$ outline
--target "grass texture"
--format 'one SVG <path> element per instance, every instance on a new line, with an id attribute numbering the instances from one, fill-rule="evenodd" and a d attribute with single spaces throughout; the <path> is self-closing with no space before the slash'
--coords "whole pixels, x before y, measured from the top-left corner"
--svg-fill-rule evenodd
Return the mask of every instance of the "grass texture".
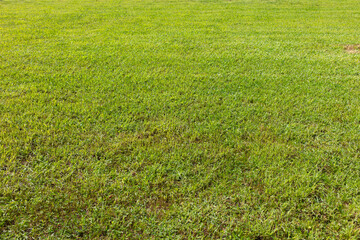
<path id="1" fill-rule="evenodd" d="M 360 67 L 359 40 L 360 2 L 352 0 L 60 0 L 0 0 L 0 239 L 255 239 L 360 239 Z"/>

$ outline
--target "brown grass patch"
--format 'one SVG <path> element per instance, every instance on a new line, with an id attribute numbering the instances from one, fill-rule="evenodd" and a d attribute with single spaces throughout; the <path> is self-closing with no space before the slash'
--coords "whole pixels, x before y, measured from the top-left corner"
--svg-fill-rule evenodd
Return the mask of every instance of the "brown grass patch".
<path id="1" fill-rule="evenodd" d="M 359 53 L 360 53 L 360 44 L 355 44 L 353 45 L 348 45 L 344 46 L 344 50 L 348 53 L 354 54 Z"/>
<path id="2" fill-rule="evenodd" d="M 164 212 L 170 208 L 172 204 L 168 201 L 170 200 L 160 199 L 162 198 L 154 200 L 149 201 L 146 205 L 146 207 L 148 210 L 148 212 L 155 213 L 159 219 L 163 218 L 164 214 Z"/>

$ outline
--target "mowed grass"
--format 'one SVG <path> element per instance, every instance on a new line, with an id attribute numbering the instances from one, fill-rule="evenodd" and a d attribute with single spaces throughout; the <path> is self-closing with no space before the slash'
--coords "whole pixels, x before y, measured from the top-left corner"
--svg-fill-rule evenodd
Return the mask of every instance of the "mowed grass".
<path id="1" fill-rule="evenodd" d="M 355 48 L 360 42 L 360 2 L 353 0 L 230 0 L 122 0 L 23 0 L 0 0 L 0 239 L 218 239 L 359 239 L 360 233 L 360 56 Z"/>

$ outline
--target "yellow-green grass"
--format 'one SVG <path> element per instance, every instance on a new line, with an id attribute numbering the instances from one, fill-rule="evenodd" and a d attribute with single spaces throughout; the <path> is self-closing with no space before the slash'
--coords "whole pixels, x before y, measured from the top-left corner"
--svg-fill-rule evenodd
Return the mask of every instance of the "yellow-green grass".
<path id="1" fill-rule="evenodd" d="M 191 1 L 141 0 L 23 0 L 0 0 L 0 239 L 161 239 L 208 239 L 212 238 L 243 239 L 358 239 L 360 223 L 360 57 L 356 45 L 360 43 L 360 2 L 353 0 L 268 0 L 195 0 Z"/>

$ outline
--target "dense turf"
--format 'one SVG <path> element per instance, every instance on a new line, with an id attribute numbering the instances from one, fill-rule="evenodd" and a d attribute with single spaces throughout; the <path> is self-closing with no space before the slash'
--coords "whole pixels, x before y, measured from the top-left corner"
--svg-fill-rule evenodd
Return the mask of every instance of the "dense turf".
<path id="1" fill-rule="evenodd" d="M 137 239 L 166 237 L 170 239 L 215 238 L 221 237 L 258 239 L 287 238 L 322 239 L 359 238 L 360 220 L 360 55 L 355 44 L 360 43 L 360 2 L 355 0 L 272 0 L 208 0 L 178 1 L 156 0 L 25 0 L 0 0 L 0 238 L 101 239 L 128 238 Z"/>

